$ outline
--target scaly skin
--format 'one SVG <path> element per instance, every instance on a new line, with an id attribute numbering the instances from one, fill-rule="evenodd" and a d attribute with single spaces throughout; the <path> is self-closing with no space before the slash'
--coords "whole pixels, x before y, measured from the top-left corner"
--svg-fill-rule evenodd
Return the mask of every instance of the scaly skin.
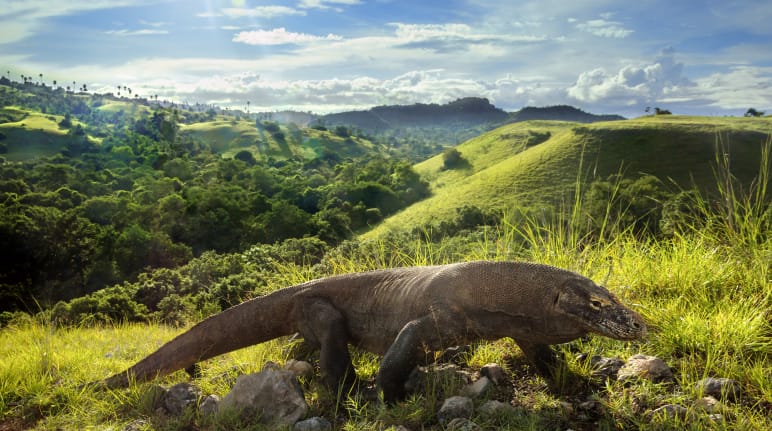
<path id="1" fill-rule="evenodd" d="M 540 372 L 549 373 L 555 359 L 548 345 L 568 342 L 592 332 L 618 340 L 633 340 L 645 336 L 647 326 L 639 315 L 623 305 L 607 290 L 581 275 L 550 266 L 526 263 L 477 261 L 447 265 L 388 269 L 323 278 L 283 289 L 232 307 L 199 323 L 125 371 L 102 382 L 109 387 L 125 387 L 131 380 L 142 381 L 192 366 L 198 362 L 221 354 L 297 332 L 313 347 L 320 350 L 320 367 L 326 382 L 332 388 L 351 384 L 355 374 L 348 351 L 348 344 L 383 356 L 378 377 L 386 401 L 390 403 L 404 398 L 404 383 L 412 369 L 427 358 L 426 352 L 476 341 L 511 337 Z"/>

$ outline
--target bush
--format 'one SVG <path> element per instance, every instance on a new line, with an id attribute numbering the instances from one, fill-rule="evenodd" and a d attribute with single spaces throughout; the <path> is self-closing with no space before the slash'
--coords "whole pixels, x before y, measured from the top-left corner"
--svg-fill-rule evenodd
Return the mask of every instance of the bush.
<path id="1" fill-rule="evenodd" d="M 443 151 L 443 167 L 446 169 L 453 169 L 461 166 L 467 163 L 459 151 L 455 148 L 450 148 Z"/>

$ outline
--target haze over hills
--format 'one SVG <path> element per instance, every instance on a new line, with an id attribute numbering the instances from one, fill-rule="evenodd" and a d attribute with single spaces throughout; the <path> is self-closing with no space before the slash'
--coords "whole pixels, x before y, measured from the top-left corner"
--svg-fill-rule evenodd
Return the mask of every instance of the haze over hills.
<path id="1" fill-rule="evenodd" d="M 571 121 L 585 123 L 620 120 L 625 118 L 618 115 L 598 115 L 585 112 L 577 108 L 565 105 L 542 107 L 525 107 L 518 111 L 507 112 L 495 106 L 487 98 L 467 97 L 444 104 L 422 104 L 377 106 L 367 110 L 349 111 L 320 115 L 303 112 L 287 111 L 257 114 L 282 123 L 294 123 L 300 126 L 312 125 L 316 123 L 328 126 L 344 125 L 363 130 L 368 133 L 376 133 L 391 129 L 412 128 L 465 127 L 492 126 L 521 121 L 542 120 Z"/>

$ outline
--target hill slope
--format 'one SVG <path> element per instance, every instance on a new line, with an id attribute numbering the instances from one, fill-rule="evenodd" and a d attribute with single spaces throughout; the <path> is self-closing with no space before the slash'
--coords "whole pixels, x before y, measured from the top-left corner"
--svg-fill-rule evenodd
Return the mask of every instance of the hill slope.
<path id="1" fill-rule="evenodd" d="M 772 132 L 772 121 L 766 119 L 657 116 L 631 120 L 596 123 L 589 125 L 558 122 L 526 122 L 510 124 L 470 140 L 456 147 L 467 163 L 456 169 L 444 169 L 442 156 L 437 156 L 415 166 L 416 171 L 429 180 L 433 190 L 433 196 L 415 204 L 386 220 L 364 237 L 372 237 L 403 226 L 421 226 L 452 218 L 457 208 L 466 205 L 474 205 L 484 209 L 547 205 L 571 202 L 577 177 L 587 181 L 605 178 L 621 171 L 629 176 L 650 174 L 688 188 L 695 184 L 703 188 L 715 185 L 713 168 L 717 141 L 725 145 L 731 160 L 732 173 L 747 185 L 758 171 L 760 151 Z"/>

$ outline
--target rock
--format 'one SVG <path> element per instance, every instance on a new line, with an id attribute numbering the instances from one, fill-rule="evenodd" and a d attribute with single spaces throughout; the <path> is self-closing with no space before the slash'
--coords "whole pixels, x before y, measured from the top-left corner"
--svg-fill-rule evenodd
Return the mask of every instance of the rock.
<path id="1" fill-rule="evenodd" d="M 445 400 L 438 413 L 438 420 L 442 425 L 449 423 L 452 419 L 461 418 L 470 419 L 474 411 L 474 406 L 471 398 L 459 396 L 454 396 Z"/>
<path id="2" fill-rule="evenodd" d="M 478 425 L 469 419 L 465 418 L 453 418 L 447 425 L 445 429 L 448 431 L 480 431 L 481 429 Z"/>
<path id="3" fill-rule="evenodd" d="M 565 401 L 560 401 L 559 404 L 561 408 L 561 409 L 565 414 L 570 415 L 574 413 L 575 409 L 574 405 L 572 403 Z"/>
<path id="4" fill-rule="evenodd" d="M 296 423 L 293 427 L 293 431 L 328 431 L 332 430 L 332 424 L 327 420 L 323 418 L 319 417 L 313 417 Z"/>
<path id="5" fill-rule="evenodd" d="M 717 378 L 709 377 L 696 382 L 695 389 L 705 395 L 711 396 L 719 400 L 736 401 L 740 396 L 742 392 L 742 387 L 737 381 L 727 378 Z"/>
<path id="6" fill-rule="evenodd" d="M 604 409 L 602 403 L 596 400 L 588 400 L 578 404 L 577 408 L 582 411 L 592 416 L 598 416 L 604 414 Z"/>
<path id="7" fill-rule="evenodd" d="M 461 395 L 469 397 L 476 398 L 481 396 L 490 389 L 492 383 L 487 377 L 483 376 L 474 382 L 470 384 L 463 388 Z"/>
<path id="8" fill-rule="evenodd" d="M 515 412 L 515 408 L 510 404 L 495 400 L 490 400 L 481 405 L 478 409 L 478 412 L 485 421 L 496 419 L 500 419 Z"/>
<path id="9" fill-rule="evenodd" d="M 707 418 L 713 422 L 723 422 L 724 420 L 724 416 L 721 414 L 710 414 Z"/>
<path id="10" fill-rule="evenodd" d="M 689 418 L 691 416 L 688 409 L 682 406 L 674 404 L 666 404 L 650 412 L 648 416 L 650 420 L 661 419 L 669 419 L 676 418 L 684 420 Z"/>
<path id="11" fill-rule="evenodd" d="M 199 406 L 199 413 L 204 416 L 212 415 L 217 413 L 220 399 L 217 395 L 207 395 L 202 401 Z"/>
<path id="12" fill-rule="evenodd" d="M 718 410 L 722 407 L 719 401 L 715 398 L 711 396 L 706 396 L 699 399 L 694 403 L 694 407 L 699 410 L 704 411 L 708 413 L 712 413 Z"/>
<path id="13" fill-rule="evenodd" d="M 308 407 L 297 379 L 291 371 L 274 369 L 272 366 L 258 373 L 239 376 L 233 388 L 220 402 L 219 411 L 228 410 L 235 410 L 240 411 L 243 418 L 258 417 L 260 423 L 276 426 L 290 426 L 306 415 Z"/>
<path id="14" fill-rule="evenodd" d="M 496 385 L 498 385 L 507 382 L 508 380 L 505 370 L 498 364 L 494 363 L 490 363 L 483 366 L 480 371 L 481 375 L 486 377 Z"/>
<path id="15" fill-rule="evenodd" d="M 297 377 L 312 377 L 314 373 L 314 368 L 309 362 L 294 359 L 290 359 L 284 364 L 283 369 L 290 371 Z"/>
<path id="16" fill-rule="evenodd" d="M 619 371 L 624 365 L 626 363 L 619 358 L 599 357 L 596 361 L 592 361 L 595 357 L 591 359 L 592 366 L 592 375 L 603 380 L 617 380 Z"/>
<path id="17" fill-rule="evenodd" d="M 190 383 L 184 382 L 175 385 L 168 389 L 163 396 L 162 404 L 168 413 L 175 416 L 180 416 L 190 405 L 195 407 L 201 394 L 199 389 Z"/>
<path id="18" fill-rule="evenodd" d="M 617 376 L 617 380 L 622 382 L 637 378 L 644 378 L 656 383 L 661 383 L 674 382 L 674 377 L 671 370 L 664 361 L 656 357 L 638 354 L 631 357 L 618 371 Z"/>
<path id="19" fill-rule="evenodd" d="M 120 431 L 140 431 L 144 430 L 149 429 L 149 425 L 147 421 L 143 419 L 136 419 L 123 427 Z"/>

